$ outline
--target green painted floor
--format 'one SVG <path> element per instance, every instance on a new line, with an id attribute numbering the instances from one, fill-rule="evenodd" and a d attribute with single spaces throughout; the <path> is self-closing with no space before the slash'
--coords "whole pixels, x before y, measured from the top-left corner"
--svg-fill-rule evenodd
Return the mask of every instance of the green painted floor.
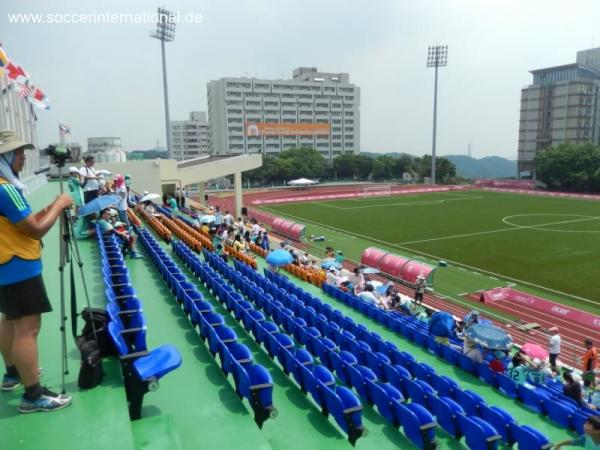
<path id="1" fill-rule="evenodd" d="M 142 419 L 133 423 L 129 421 L 119 368 L 116 361 L 105 360 L 106 375 L 101 386 L 89 391 L 79 391 L 76 384 L 79 356 L 69 335 L 68 340 L 70 373 L 67 377 L 67 390 L 75 397 L 72 407 L 49 414 L 20 415 L 15 411 L 21 391 L 0 395 L 0 449 L 116 449 L 276 449 L 348 449 L 352 448 L 332 420 L 322 416 L 313 402 L 299 391 L 297 387 L 205 289 L 197 283 L 206 298 L 236 331 L 240 341 L 249 346 L 256 362 L 264 365 L 272 375 L 274 382 L 274 403 L 279 412 L 278 418 L 265 422 L 262 431 L 255 425 L 252 412 L 246 401 L 242 402 L 235 393 L 230 380 L 226 379 L 189 323 L 149 260 L 145 259 L 128 262 L 132 281 L 143 303 L 148 326 L 148 344 L 151 348 L 167 343 L 175 345 L 182 354 L 183 363 L 180 368 L 162 379 L 160 390 L 146 394 Z M 566 432 L 527 410 L 516 402 L 507 399 L 470 375 L 443 362 L 325 294 L 313 286 L 292 278 L 304 288 L 326 300 L 359 323 L 363 323 L 414 356 L 418 360 L 432 365 L 438 372 L 455 378 L 462 386 L 483 395 L 489 403 L 508 409 L 519 422 L 534 425 L 555 442 L 568 436 Z M 55 388 L 60 385 L 60 342 L 58 304 L 59 291 L 57 230 L 53 229 L 45 240 L 44 256 L 46 284 L 56 312 L 44 316 L 44 324 L 40 337 L 41 363 L 45 370 L 43 382 Z M 384 421 L 376 411 L 366 405 L 362 420 L 371 433 L 357 442 L 357 449 L 413 448 L 403 434 Z M 104 303 L 96 241 L 79 242 L 87 281 L 94 306 Z M 51 184 L 31 196 L 30 201 L 35 209 L 41 208 L 57 194 L 57 184 Z M 441 449 L 466 449 L 465 445 L 438 431 Z M 81 284 L 78 279 L 79 310 L 84 306 Z"/>

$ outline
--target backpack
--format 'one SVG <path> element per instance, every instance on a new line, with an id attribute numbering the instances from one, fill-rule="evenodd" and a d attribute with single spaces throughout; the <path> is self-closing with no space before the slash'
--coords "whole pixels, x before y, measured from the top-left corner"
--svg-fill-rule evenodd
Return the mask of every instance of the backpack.
<path id="1" fill-rule="evenodd" d="M 79 346 L 81 354 L 81 365 L 78 380 L 78 386 L 82 389 L 91 389 L 98 385 L 101 381 L 104 374 L 102 362 L 102 355 L 97 343 L 93 340 L 80 341 Z"/>
<path id="2" fill-rule="evenodd" d="M 98 385 L 101 381 L 104 374 L 102 362 L 102 357 L 108 355 L 115 353 L 114 347 L 110 341 L 108 334 L 107 326 L 109 319 L 106 311 L 100 308 L 86 308 L 80 313 L 85 323 L 81 335 L 77 336 L 75 340 L 78 348 L 81 354 L 81 363 L 78 381 L 79 387 L 83 389 L 90 389 Z M 96 338 L 94 335 L 94 327 L 96 331 Z"/>
<path id="3" fill-rule="evenodd" d="M 98 339 L 98 345 L 102 356 L 107 356 L 116 355 L 116 351 L 108 334 L 108 329 L 107 325 L 110 320 L 106 311 L 101 308 L 86 308 L 81 311 L 81 316 L 85 323 L 80 336 L 76 338 L 77 341 L 82 340 L 87 341 L 94 340 L 92 321 L 96 330 L 96 334 Z"/>

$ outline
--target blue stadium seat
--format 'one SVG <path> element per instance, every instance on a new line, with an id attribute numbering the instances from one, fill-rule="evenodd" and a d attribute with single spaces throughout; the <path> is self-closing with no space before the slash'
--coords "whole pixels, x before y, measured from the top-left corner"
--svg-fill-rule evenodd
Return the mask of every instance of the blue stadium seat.
<path id="1" fill-rule="evenodd" d="M 457 365 L 460 357 L 462 353 L 453 348 L 449 346 L 442 346 L 442 355 L 445 360 L 449 363 L 453 365 Z"/>
<path id="2" fill-rule="evenodd" d="M 247 365 L 235 364 L 235 368 L 233 373 L 236 384 L 236 389 L 239 396 L 248 399 L 255 415 L 255 421 L 261 429 L 265 420 L 270 417 L 276 417 L 277 413 L 272 401 L 273 382 L 270 374 L 262 365 Z"/>
<path id="3" fill-rule="evenodd" d="M 434 373 L 431 377 L 431 384 L 440 397 L 448 397 L 454 399 L 455 397 L 455 392 L 460 389 L 459 385 L 452 379 L 447 376 L 440 376 Z"/>
<path id="4" fill-rule="evenodd" d="M 140 418 L 144 394 L 149 391 L 155 391 L 158 387 L 158 380 L 181 365 L 181 357 L 176 348 L 170 345 L 165 345 L 149 351 L 130 353 L 126 343 L 116 322 L 111 321 L 108 325 L 109 334 L 118 352 L 125 381 L 126 392 L 129 405 L 129 412 L 131 420 L 136 420 Z"/>
<path id="5" fill-rule="evenodd" d="M 512 446 L 516 441 L 512 431 L 513 427 L 517 425 L 513 417 L 507 412 L 499 407 L 486 405 L 487 404 L 479 404 L 479 416 L 492 425 L 501 436 L 503 442 L 509 446 Z"/>
<path id="6" fill-rule="evenodd" d="M 362 424 L 362 406 L 359 399 L 348 388 L 340 386 L 331 386 L 324 389 L 326 406 L 327 412 L 333 416 L 336 422 L 348 435 L 348 441 L 354 446 L 357 440 L 362 436 L 367 434 L 365 427 Z"/>
<path id="7" fill-rule="evenodd" d="M 527 425 L 514 425 L 512 428 L 512 432 L 519 449 L 544 450 L 550 450 L 554 445 L 541 432 Z"/>
<path id="8" fill-rule="evenodd" d="M 505 395 L 513 399 L 517 398 L 517 385 L 511 378 L 504 374 L 496 374 L 496 379 L 498 383 L 498 389 Z"/>
<path id="9" fill-rule="evenodd" d="M 489 368 L 489 367 L 486 363 L 482 363 L 479 367 L 478 371 L 480 379 L 489 385 L 493 387 L 497 386 L 496 376 L 496 372 Z"/>
<path id="10" fill-rule="evenodd" d="M 351 381 L 349 375 L 348 367 L 353 367 L 357 365 L 358 361 L 354 355 L 347 351 L 343 350 L 338 353 L 331 353 L 331 362 L 333 366 L 335 372 L 337 376 L 343 383 L 347 385 L 351 385 Z"/>
<path id="11" fill-rule="evenodd" d="M 457 440 L 463 436 L 458 423 L 457 415 L 465 413 L 462 407 L 453 400 L 448 397 L 440 397 L 432 396 L 429 400 L 431 408 L 431 411 L 436 418 L 436 421 L 443 429 Z"/>
<path id="12" fill-rule="evenodd" d="M 226 374 L 233 373 L 235 369 L 235 363 L 241 364 L 242 366 L 252 364 L 252 355 L 248 347 L 242 343 L 234 342 L 235 343 L 230 343 L 221 347 L 220 356 L 223 370 Z"/>
<path id="13" fill-rule="evenodd" d="M 454 393 L 454 400 L 464 409 L 465 413 L 469 415 L 476 416 L 479 414 L 479 404 L 485 404 L 485 401 L 478 395 L 469 390 L 465 390 L 457 389 Z"/>
<path id="14" fill-rule="evenodd" d="M 394 408 L 394 404 L 403 402 L 404 398 L 401 392 L 389 383 L 377 383 L 372 387 L 373 399 L 374 403 L 381 415 L 394 425 L 397 428 L 400 424 L 400 419 L 396 415 L 396 408 Z"/>
<path id="15" fill-rule="evenodd" d="M 457 421 L 461 431 L 464 436 L 469 449 L 474 450 L 494 450 L 498 448 L 498 445 L 501 440 L 501 437 L 495 429 L 487 422 L 479 417 L 473 416 L 469 417 L 465 415 L 459 414 L 457 417 Z"/>
<path id="16" fill-rule="evenodd" d="M 399 419 L 404 433 L 407 437 L 418 449 L 427 450 L 432 450 L 437 448 L 437 443 L 435 439 L 435 433 L 436 425 L 431 414 L 421 405 L 412 403 L 407 405 L 400 403 L 393 403 L 396 410 L 396 415 Z"/>
<path id="17" fill-rule="evenodd" d="M 539 414 L 543 414 L 545 412 L 544 405 L 544 396 L 534 388 L 530 388 L 524 385 L 519 385 L 517 389 L 517 394 L 518 398 L 522 401 L 525 406 L 531 410 Z"/>

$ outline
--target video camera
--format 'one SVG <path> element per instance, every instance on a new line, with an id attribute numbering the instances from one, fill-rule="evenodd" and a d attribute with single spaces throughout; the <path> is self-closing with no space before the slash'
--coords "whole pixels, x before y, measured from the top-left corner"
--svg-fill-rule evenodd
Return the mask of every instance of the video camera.
<path id="1" fill-rule="evenodd" d="M 44 150 L 45 154 L 51 158 L 51 162 L 59 167 L 63 167 L 67 161 L 71 160 L 72 154 L 71 147 L 67 146 L 62 146 L 50 145 Z"/>

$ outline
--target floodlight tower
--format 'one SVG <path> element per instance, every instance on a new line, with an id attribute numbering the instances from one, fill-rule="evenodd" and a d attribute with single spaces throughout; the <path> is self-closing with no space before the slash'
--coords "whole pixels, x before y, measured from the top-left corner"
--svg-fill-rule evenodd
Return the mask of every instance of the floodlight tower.
<path id="1" fill-rule="evenodd" d="M 159 6 L 158 11 L 157 29 L 150 32 L 150 36 L 161 41 L 162 58 L 163 80 L 165 114 L 165 116 L 167 155 L 168 160 L 172 158 L 172 150 L 170 130 L 170 123 L 168 95 L 166 63 L 165 48 L 165 42 L 170 42 L 174 40 L 175 34 L 175 15 L 171 12 Z"/>
<path id="2" fill-rule="evenodd" d="M 431 184 L 436 185 L 436 139 L 437 117 L 437 95 L 438 73 L 438 67 L 443 67 L 447 66 L 447 62 L 448 46 L 443 45 L 428 46 L 428 52 L 427 67 L 435 67 L 434 97 L 433 120 L 432 154 Z"/>

